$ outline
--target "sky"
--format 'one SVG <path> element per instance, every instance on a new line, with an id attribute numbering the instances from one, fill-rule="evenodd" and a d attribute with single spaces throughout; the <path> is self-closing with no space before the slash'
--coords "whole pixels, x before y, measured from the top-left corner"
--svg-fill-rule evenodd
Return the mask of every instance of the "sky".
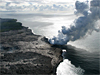
<path id="1" fill-rule="evenodd" d="M 54 12 L 52 13 L 61 12 L 67 12 L 73 10 L 74 10 L 74 5 L 76 0 L 0 0 L 0 12 L 21 12 L 32 13 L 47 12 Z M 87 1 L 85 0 L 78 0 L 81 1 Z"/>

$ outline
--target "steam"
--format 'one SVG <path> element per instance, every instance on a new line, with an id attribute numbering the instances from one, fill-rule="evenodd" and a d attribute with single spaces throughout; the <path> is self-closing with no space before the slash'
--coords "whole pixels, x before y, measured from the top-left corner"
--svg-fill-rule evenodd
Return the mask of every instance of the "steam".
<path id="1" fill-rule="evenodd" d="M 49 39 L 49 42 L 52 44 L 63 45 L 68 43 L 66 42 L 73 41 L 74 41 L 83 37 L 86 35 L 91 34 L 93 30 L 94 31 L 95 31 L 99 32 L 100 30 L 100 23 L 99 25 L 95 24 L 96 21 L 100 19 L 100 0 L 93 0 L 90 2 L 90 6 L 89 7 L 88 2 L 82 2 L 76 1 L 75 5 L 76 7 L 76 9 L 75 14 L 78 15 L 82 15 L 79 17 L 75 20 L 74 20 L 73 24 L 70 25 L 70 28 L 68 28 L 64 26 L 62 26 L 62 30 L 61 31 L 59 30 L 58 32 L 58 36 L 56 37 L 51 38 L 53 39 Z"/>

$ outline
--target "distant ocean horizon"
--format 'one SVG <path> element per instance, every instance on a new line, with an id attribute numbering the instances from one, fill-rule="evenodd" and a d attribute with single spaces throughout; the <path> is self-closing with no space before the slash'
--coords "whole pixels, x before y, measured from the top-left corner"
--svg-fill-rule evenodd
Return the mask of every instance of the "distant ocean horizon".
<path id="1" fill-rule="evenodd" d="M 62 63 L 58 66 L 57 71 L 58 74 L 56 75 L 67 75 L 65 74 L 70 75 L 99 75 L 100 73 L 100 55 L 99 57 L 100 49 L 100 32 L 97 32 L 93 31 L 92 34 L 82 38 L 75 41 L 71 41 L 67 44 L 70 49 L 66 49 L 66 52 L 64 54 L 64 59 Z M 14 18 L 18 20 L 18 21 L 22 23 L 22 25 L 30 28 L 35 34 L 44 36 L 48 38 L 52 38 L 52 37 L 57 35 L 58 34 L 58 30 L 61 30 L 61 26 L 65 26 L 69 27 L 72 22 L 73 24 L 74 19 L 77 18 L 74 14 L 67 14 L 63 15 L 58 14 L 52 15 L 54 14 L 38 14 L 34 13 L 36 14 L 1 14 L 1 18 Z M 97 23 L 99 23 L 98 21 Z M 70 45 L 72 46 L 69 46 Z M 72 47 L 73 46 L 75 47 Z"/>

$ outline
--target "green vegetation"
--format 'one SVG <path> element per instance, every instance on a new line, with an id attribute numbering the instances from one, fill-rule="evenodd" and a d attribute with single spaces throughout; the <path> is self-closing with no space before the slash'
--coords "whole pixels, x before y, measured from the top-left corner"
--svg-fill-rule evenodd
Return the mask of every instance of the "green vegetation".
<path id="1" fill-rule="evenodd" d="M 3 32 L 13 30 L 18 30 L 23 28 L 22 23 L 18 22 L 17 23 L 17 19 L 1 19 L 0 30 L 0 32 Z"/>

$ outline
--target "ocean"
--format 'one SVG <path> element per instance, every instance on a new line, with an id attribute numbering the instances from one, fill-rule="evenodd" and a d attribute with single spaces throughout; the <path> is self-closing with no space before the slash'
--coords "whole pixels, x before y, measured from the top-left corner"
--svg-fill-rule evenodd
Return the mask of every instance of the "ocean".
<path id="1" fill-rule="evenodd" d="M 100 73 L 100 54 L 99 56 L 100 50 L 100 32 L 97 32 L 93 31 L 92 34 L 82 38 L 75 41 L 69 41 L 68 44 L 65 45 L 65 50 L 62 55 L 63 57 L 63 62 L 60 63 L 57 68 L 57 75 L 99 75 Z M 69 27 L 72 22 L 73 24 L 74 19 L 77 18 L 74 14 L 44 14 L 37 13 L 33 14 L 23 14 L 19 13 L 21 14 L 16 13 L 10 14 L 11 13 L 7 14 L 1 14 L 1 18 L 14 18 L 18 20 L 18 21 L 22 23 L 22 25 L 30 28 L 33 32 L 34 33 L 40 35 L 42 35 L 48 38 L 52 38 L 53 36 L 57 36 L 58 32 L 58 30 L 61 30 L 61 26 L 64 26 Z M 96 24 L 100 24 L 100 21 L 96 22 L 98 23 L 94 23 Z"/>

